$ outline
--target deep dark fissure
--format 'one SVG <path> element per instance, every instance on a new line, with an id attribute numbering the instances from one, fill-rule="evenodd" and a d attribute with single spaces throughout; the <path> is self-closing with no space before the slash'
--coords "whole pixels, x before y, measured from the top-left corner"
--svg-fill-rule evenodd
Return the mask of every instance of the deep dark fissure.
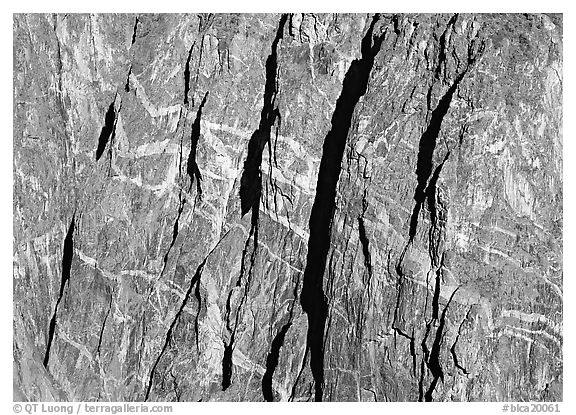
<path id="1" fill-rule="evenodd" d="M 98 142 L 96 153 L 96 162 L 100 159 L 103 154 L 110 139 L 114 135 L 116 122 L 115 102 L 116 98 L 114 98 L 107 111 L 105 115 L 105 121 L 99 137 Z"/>
<path id="2" fill-rule="evenodd" d="M 136 16 L 134 25 L 133 30 L 132 38 L 131 40 L 131 44 L 132 46 L 135 42 L 137 37 L 137 31 L 139 23 L 139 18 L 140 17 Z"/>
<path id="3" fill-rule="evenodd" d="M 145 396 L 145 401 L 147 401 L 149 397 L 153 383 L 155 372 L 159 363 L 170 343 L 172 336 L 174 330 L 186 305 L 187 305 L 191 295 L 195 288 L 198 289 L 203 268 L 210 254 L 210 252 L 204 259 L 200 265 L 198 266 L 194 275 L 190 282 L 189 286 L 183 300 L 168 329 L 163 346 L 150 372 L 148 383 Z M 196 336 L 198 335 L 197 326 L 197 320 L 199 313 L 198 313 L 195 320 Z M 198 303 L 198 308 L 200 308 L 202 304 Z"/>
<path id="4" fill-rule="evenodd" d="M 262 111 L 258 129 L 252 135 L 248 144 L 248 150 L 242 173 L 240 186 L 241 214 L 243 216 L 251 210 L 254 217 L 258 208 L 262 190 L 262 175 L 261 168 L 263 151 L 266 145 L 270 143 L 271 132 L 276 120 L 280 116 L 275 104 L 277 90 L 278 55 L 277 51 L 279 42 L 283 37 L 284 27 L 288 17 L 288 14 L 283 14 L 280 19 L 276 35 L 271 47 L 271 52 L 266 61 L 265 68 L 265 85 Z"/>
<path id="5" fill-rule="evenodd" d="M 197 112 L 196 117 L 192 126 L 191 137 L 191 147 L 187 162 L 187 173 L 189 176 L 191 181 L 190 186 L 190 191 L 195 179 L 196 181 L 197 193 L 201 198 L 202 192 L 202 188 L 201 184 L 202 178 L 198 164 L 196 159 L 198 143 L 201 135 L 201 123 L 202 111 L 207 99 L 209 93 L 207 90 Z"/>
<path id="6" fill-rule="evenodd" d="M 271 349 L 266 360 L 266 370 L 262 380 L 262 389 L 265 401 L 272 402 L 274 399 L 272 384 L 273 376 L 279 360 L 280 350 L 284 344 L 285 336 L 292 323 L 289 321 L 288 323 L 284 324 L 279 332 L 277 333 L 272 342 Z"/>
<path id="7" fill-rule="evenodd" d="M 73 256 L 73 240 L 75 225 L 75 213 L 74 213 L 64 241 L 62 261 L 62 273 L 59 294 L 49 326 L 47 346 L 43 362 L 44 367 L 48 367 L 50 352 L 55 333 L 55 329 L 56 325 L 58 308 L 63 296 L 66 285 L 69 281 Z"/>
<path id="8" fill-rule="evenodd" d="M 324 274 L 330 245 L 331 229 L 335 209 L 337 184 L 340 176 L 342 159 L 355 108 L 360 99 L 366 92 L 375 57 L 379 51 L 383 40 L 383 35 L 373 37 L 374 28 L 380 17 L 377 13 L 373 18 L 361 44 L 362 57 L 352 62 L 345 76 L 341 93 L 337 101 L 331 122 L 331 128 L 324 141 L 314 201 L 309 222 L 310 232 L 306 267 L 304 273 L 301 297 L 301 305 L 308 318 L 307 347 L 310 352 L 310 365 L 314 382 L 316 401 L 322 401 L 324 381 L 324 333 L 328 310 L 328 302 L 323 287 Z"/>
<path id="9" fill-rule="evenodd" d="M 365 266 L 370 276 L 372 275 L 372 263 L 370 251 L 369 246 L 369 241 L 367 236 L 364 221 L 364 219 L 361 215 L 358 219 L 359 231 L 359 238 L 361 243 L 364 259 Z"/>
<path id="10" fill-rule="evenodd" d="M 184 75 L 184 105 L 188 105 L 189 101 L 188 97 L 190 88 L 190 64 L 195 43 L 191 46 L 191 47 L 189 51 L 187 59 L 185 64 Z"/>
<path id="11" fill-rule="evenodd" d="M 457 78 L 440 100 L 437 106 L 432 112 L 430 121 L 427 128 L 420 139 L 416 173 L 417 177 L 417 185 L 414 196 L 415 204 L 411 217 L 409 233 L 409 240 L 412 241 L 416 234 L 419 213 L 427 197 L 426 190 L 432 171 L 434 153 L 443 120 L 448 111 L 454 94 L 465 73 L 464 71 Z"/>
<path id="12" fill-rule="evenodd" d="M 176 242 L 178 236 L 179 230 L 179 222 L 186 203 L 186 199 L 182 197 L 181 191 L 179 194 L 179 206 L 176 219 L 174 221 L 172 237 L 170 245 L 163 258 L 163 266 L 162 271 L 160 275 L 162 276 L 166 269 L 170 253 Z"/>

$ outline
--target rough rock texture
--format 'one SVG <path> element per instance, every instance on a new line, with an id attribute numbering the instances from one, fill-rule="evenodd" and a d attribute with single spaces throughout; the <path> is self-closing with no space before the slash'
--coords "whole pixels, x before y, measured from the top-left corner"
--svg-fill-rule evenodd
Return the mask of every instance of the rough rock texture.
<path id="1" fill-rule="evenodd" d="M 562 16 L 534 15 L 18 15 L 14 16 L 14 398 L 18 400 L 186 401 L 207 400 L 379 401 L 562 400 Z"/>

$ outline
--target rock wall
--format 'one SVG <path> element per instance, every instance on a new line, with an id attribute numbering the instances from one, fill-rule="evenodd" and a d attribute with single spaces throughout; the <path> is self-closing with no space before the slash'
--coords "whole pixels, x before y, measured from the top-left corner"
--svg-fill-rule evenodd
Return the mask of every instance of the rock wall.
<path id="1" fill-rule="evenodd" d="M 47 15 L 15 14 L 14 19 L 14 400 L 184 401 L 211 400 L 372 401 L 562 400 L 562 16 L 548 15 L 366 15 L 356 14 L 230 15 Z"/>

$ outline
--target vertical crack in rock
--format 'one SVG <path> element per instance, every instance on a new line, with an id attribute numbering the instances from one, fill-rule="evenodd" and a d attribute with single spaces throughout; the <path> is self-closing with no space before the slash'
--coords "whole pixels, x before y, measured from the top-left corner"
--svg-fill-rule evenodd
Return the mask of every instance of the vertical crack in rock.
<path id="1" fill-rule="evenodd" d="M 460 337 L 462 328 L 464 324 L 468 319 L 471 311 L 472 310 L 472 306 L 471 305 L 465 317 L 459 326 L 457 333 L 457 335 L 450 349 L 450 352 L 452 356 L 454 364 L 455 367 L 461 371 L 464 375 L 468 375 L 469 373 L 460 363 L 456 353 L 456 346 Z"/>
<path id="2" fill-rule="evenodd" d="M 186 199 L 182 197 L 182 193 L 180 190 L 179 197 L 179 206 L 177 216 L 174 223 L 173 227 L 173 231 L 171 243 L 166 253 L 163 258 L 163 267 L 160 276 L 164 274 L 167 264 L 170 253 L 175 244 L 178 235 L 179 229 L 179 221 L 185 205 Z"/>
<path id="3" fill-rule="evenodd" d="M 301 297 L 301 305 L 308 318 L 307 347 L 310 351 L 310 365 L 314 381 L 316 401 L 322 401 L 323 395 L 324 373 L 324 337 L 325 325 L 328 313 L 328 303 L 323 287 L 323 280 L 330 243 L 331 228 L 336 204 L 336 189 L 340 174 L 343 155 L 355 108 L 361 97 L 365 94 L 376 54 L 379 52 L 384 35 L 373 37 L 374 28 L 380 17 L 377 13 L 373 18 L 361 44 L 362 57 L 352 62 L 345 76 L 341 93 L 337 101 L 331 122 L 331 128 L 324 141 L 314 201 L 309 222 L 310 232 L 306 267 L 304 273 Z"/>
<path id="4" fill-rule="evenodd" d="M 250 238 L 253 238 L 254 242 L 250 257 L 250 263 L 242 297 L 236 310 L 233 327 L 230 326 L 231 304 L 233 290 L 230 291 L 227 298 L 225 319 L 226 321 L 226 327 L 231 333 L 229 342 L 224 341 L 224 351 L 222 363 L 222 390 L 224 391 L 231 385 L 231 381 L 233 364 L 233 352 L 236 333 L 238 326 L 242 307 L 247 299 L 249 289 L 251 282 L 254 264 L 256 257 L 258 242 L 258 230 L 253 215 L 253 220 L 251 229 L 243 250 L 241 260 L 241 268 L 239 277 L 235 285 L 235 288 L 241 287 L 246 267 L 245 264 L 247 254 L 249 247 Z"/>
<path id="5" fill-rule="evenodd" d="M 262 174 L 261 170 L 262 156 L 263 151 L 266 145 L 270 145 L 271 130 L 279 114 L 279 112 L 275 105 L 277 90 L 277 74 L 278 70 L 277 53 L 278 44 L 283 37 L 284 27 L 288 17 L 288 14 L 282 14 L 273 44 L 272 42 L 271 52 L 266 61 L 265 68 L 265 85 L 262 111 L 258 129 L 252 135 L 248 144 L 248 153 L 245 161 L 241 178 L 240 190 L 241 208 L 241 215 L 243 216 L 251 210 L 253 216 L 257 215 L 262 191 Z"/>
<path id="6" fill-rule="evenodd" d="M 359 237 L 362 247 L 363 254 L 365 266 L 367 270 L 369 275 L 372 276 L 372 264 L 368 238 L 367 238 L 363 215 L 358 217 L 359 233 Z"/>
<path id="7" fill-rule="evenodd" d="M 106 324 L 107 321 L 111 311 L 113 298 L 113 294 L 111 292 L 107 311 L 103 321 L 101 329 L 99 335 L 99 339 L 96 352 L 100 359 L 101 347 L 103 339 L 103 336 Z"/>
<path id="8" fill-rule="evenodd" d="M 427 364 L 429 369 L 433 376 L 433 379 L 424 397 L 426 402 L 431 402 L 433 399 L 433 393 L 439 379 L 444 383 L 444 374 L 440 362 L 440 349 L 444 332 L 446 313 L 456 292 L 458 291 L 459 287 L 454 290 L 454 291 L 450 297 L 440 317 L 439 324 L 435 336 L 432 347 L 430 351 Z"/>
<path id="9" fill-rule="evenodd" d="M 412 335 L 410 336 L 402 331 L 396 324 L 398 317 L 398 311 L 400 307 L 400 301 L 401 295 L 403 288 L 403 280 L 399 277 L 398 282 L 396 301 L 393 320 L 392 324 L 392 328 L 395 333 L 409 340 L 409 347 L 410 353 L 412 357 L 412 363 L 413 375 L 416 375 L 417 359 L 415 342 L 416 342 L 415 334 L 414 333 L 414 329 L 412 329 Z M 388 262 L 390 262 L 390 253 L 389 255 Z M 390 275 L 392 273 L 389 271 Z"/>
<path id="10" fill-rule="evenodd" d="M 445 221 L 446 221 L 444 208 L 437 192 L 437 183 L 442 169 L 449 157 L 451 152 L 448 150 L 442 162 L 436 167 L 425 192 L 425 197 L 428 203 L 428 209 L 430 217 L 429 240 L 429 254 L 433 267 L 438 267 L 439 248 L 441 239 L 444 233 Z M 440 210 L 438 210 L 437 204 L 440 204 Z"/>
<path id="11" fill-rule="evenodd" d="M 139 23 L 139 18 L 140 17 L 136 16 L 135 20 L 131 42 L 131 46 L 134 45 L 135 42 L 137 37 L 137 31 Z"/>
<path id="12" fill-rule="evenodd" d="M 416 234 L 419 213 L 426 199 L 430 194 L 434 194 L 435 186 L 441 169 L 450 154 L 449 150 L 443 161 L 437 169 L 437 173 L 431 180 L 434 153 L 443 120 L 449 109 L 454 94 L 460 83 L 483 52 L 484 48 L 483 42 L 475 52 L 472 44 L 469 44 L 467 65 L 463 71 L 457 76 L 452 84 L 441 98 L 436 107 L 432 112 L 430 120 L 426 129 L 420 138 L 416 172 L 417 178 L 417 185 L 414 196 L 415 204 L 410 220 L 409 237 L 408 245 L 412 242 Z M 440 52 L 439 61 L 445 59 L 444 52 L 445 45 L 443 45 Z M 429 179 L 434 188 L 427 194 L 427 188 Z M 431 97 L 432 89 L 430 87 L 427 98 L 429 108 Z M 454 15 L 449 23 L 449 26 L 454 25 L 457 15 Z"/>
<path id="13" fill-rule="evenodd" d="M 232 371 L 233 359 L 233 354 L 234 338 L 235 334 L 233 332 L 229 343 L 224 342 L 224 350 L 222 364 L 222 369 L 223 373 L 221 386 L 224 392 L 231 384 Z"/>
<path id="14" fill-rule="evenodd" d="M 195 46 L 195 42 L 194 42 L 191 47 L 189 51 L 187 59 L 185 64 L 184 75 L 184 105 L 188 105 L 189 101 L 188 98 L 190 87 L 190 63 L 192 56 L 193 51 Z"/>
<path id="15" fill-rule="evenodd" d="M 438 319 L 439 307 L 439 301 L 440 291 L 441 279 L 442 273 L 441 275 L 441 270 L 440 268 L 436 270 L 435 277 L 435 285 L 433 297 L 432 302 L 432 317 L 433 321 Z"/>
<path id="16" fill-rule="evenodd" d="M 196 160 L 197 148 L 201 133 L 201 124 L 202 110 L 206 102 L 209 92 L 206 92 L 197 112 L 195 120 L 192 126 L 191 139 L 191 146 L 187 164 L 187 173 L 191 179 L 190 190 L 195 180 L 196 180 L 197 194 L 201 199 L 202 193 L 202 189 L 201 185 L 202 177 Z"/>
<path id="17" fill-rule="evenodd" d="M 125 89 L 124 87 L 126 93 L 130 92 L 130 78 L 132 69 L 132 65 L 130 65 L 127 77 L 126 76 Z"/>
<path id="18" fill-rule="evenodd" d="M 258 223 L 259 211 L 262 189 L 262 176 L 261 167 L 263 150 L 268 143 L 270 147 L 270 138 L 273 125 L 279 116 L 279 112 L 275 105 L 277 90 L 277 75 L 278 69 L 277 54 L 278 44 L 283 37 L 284 27 L 289 15 L 283 14 L 280 19 L 276 34 L 271 47 L 271 52 L 266 61 L 264 98 L 262 111 L 258 129 L 253 133 L 249 141 L 247 157 L 244 164 L 240 187 L 241 211 L 242 217 L 251 210 L 251 228 L 242 255 L 240 275 L 235 287 L 240 287 L 244 278 L 246 260 L 250 238 L 254 239 L 246 281 L 244 285 L 244 293 L 236 310 L 234 328 L 230 327 L 231 302 L 232 290 L 229 294 L 226 305 L 226 313 L 227 329 L 232 331 L 229 342 L 224 341 L 224 352 L 222 364 L 222 390 L 226 390 L 230 386 L 231 382 L 233 361 L 232 360 L 235 337 L 241 309 L 247 298 L 249 288 L 258 245 Z"/>
<path id="19" fill-rule="evenodd" d="M 427 128 L 420 139 L 418 156 L 416 173 L 417 177 L 417 185 L 414 196 L 415 205 L 411 216 L 409 234 L 409 242 L 412 242 L 416 234 L 419 213 L 426 198 L 426 188 L 432 172 L 433 158 L 438 136 L 440 132 L 442 122 L 449 109 L 452 98 L 459 84 L 463 78 L 466 72 L 459 75 L 440 100 L 437 106 L 433 111 Z"/>
<path id="20" fill-rule="evenodd" d="M 59 294 L 49 326 L 47 346 L 43 362 L 44 367 L 48 368 L 51 347 L 55 332 L 58 308 L 63 296 L 66 285 L 69 281 L 73 256 L 73 240 L 75 225 L 75 213 L 74 213 L 64 241 L 62 261 L 62 273 Z"/>
<path id="21" fill-rule="evenodd" d="M 273 375 L 279 360 L 280 350 L 283 345 L 286 334 L 292 323 L 291 320 L 284 325 L 274 338 L 271 345 L 271 349 L 266 360 L 266 370 L 262 380 L 262 392 L 266 401 L 271 402 L 274 400 L 272 385 Z"/>
<path id="22" fill-rule="evenodd" d="M 274 399 L 272 384 L 273 384 L 273 376 L 279 362 L 280 352 L 281 349 L 284 344 L 285 337 L 292 324 L 294 307 L 296 303 L 297 293 L 300 281 L 299 278 L 294 289 L 294 299 L 291 305 L 287 323 L 284 324 L 280 330 L 275 336 L 272 342 L 270 351 L 266 360 L 266 370 L 262 379 L 262 390 L 264 398 L 267 402 L 272 402 Z"/>
<path id="23" fill-rule="evenodd" d="M 439 50 L 438 63 L 436 67 L 435 74 L 436 78 L 440 80 L 440 77 L 442 66 L 446 61 L 446 37 L 449 31 L 449 30 L 453 29 L 457 19 L 458 19 L 458 13 L 455 13 L 450 19 L 447 24 L 446 28 L 442 34 L 439 39 Z"/>
<path id="24" fill-rule="evenodd" d="M 173 332 L 180 317 L 187 304 L 194 290 L 195 297 L 199 300 L 199 288 L 202 271 L 207 261 L 211 255 L 216 249 L 224 238 L 228 235 L 229 231 L 223 235 L 203 260 L 197 268 L 182 302 L 172 321 L 166 334 L 162 349 L 151 369 L 145 396 L 145 401 L 148 401 L 152 386 L 156 369 L 168 346 L 172 338 Z M 199 312 L 198 312 L 195 319 L 195 323 L 196 337 L 198 334 L 198 324 Z M 202 305 L 199 303 L 198 308 Z"/>
<path id="25" fill-rule="evenodd" d="M 96 152 L 96 162 L 100 159 L 104 152 L 108 143 L 115 133 L 116 121 L 117 115 L 115 109 L 115 107 L 116 95 L 105 114 L 105 121 L 98 140 L 98 144 Z"/>

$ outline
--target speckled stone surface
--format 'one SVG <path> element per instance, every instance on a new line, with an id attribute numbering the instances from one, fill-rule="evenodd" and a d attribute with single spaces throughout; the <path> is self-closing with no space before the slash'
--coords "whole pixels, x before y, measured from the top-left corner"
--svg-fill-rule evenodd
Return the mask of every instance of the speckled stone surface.
<path id="1" fill-rule="evenodd" d="M 553 15 L 328 14 L 254 15 L 15 15 L 14 20 L 14 306 L 14 400 L 151 401 L 314 401 L 549 401 L 562 400 L 562 17 Z"/>

